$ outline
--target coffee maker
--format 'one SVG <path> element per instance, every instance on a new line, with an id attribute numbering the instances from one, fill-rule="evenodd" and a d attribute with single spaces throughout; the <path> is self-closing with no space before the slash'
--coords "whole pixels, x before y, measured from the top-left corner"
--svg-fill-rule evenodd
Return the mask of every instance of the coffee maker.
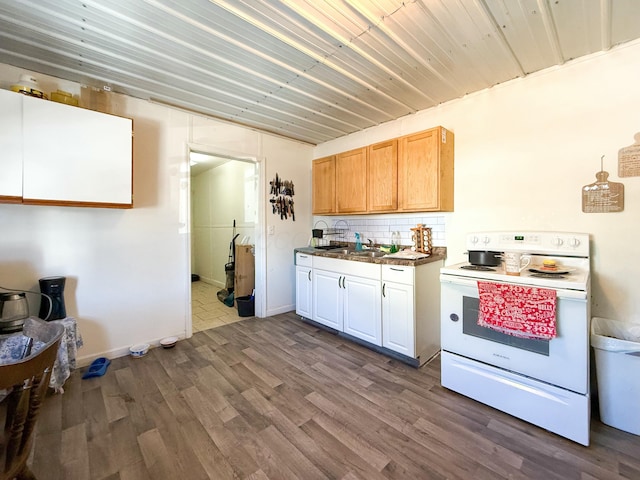
<path id="1" fill-rule="evenodd" d="M 42 295 L 39 314 L 39 318 L 48 321 L 66 318 L 66 310 L 63 296 L 66 277 L 55 276 L 38 279 Z"/>

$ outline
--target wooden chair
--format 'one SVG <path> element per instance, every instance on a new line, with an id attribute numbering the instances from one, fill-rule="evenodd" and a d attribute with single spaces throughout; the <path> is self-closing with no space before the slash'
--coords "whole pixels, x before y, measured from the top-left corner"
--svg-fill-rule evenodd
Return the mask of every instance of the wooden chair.
<path id="1" fill-rule="evenodd" d="M 0 365 L 0 390 L 10 390 L 7 396 L 0 405 L 0 419 L 3 412 L 5 416 L 4 432 L 0 432 L 0 480 L 20 479 L 36 479 L 26 464 L 31 450 L 34 431 L 41 404 L 46 394 L 52 369 L 57 356 L 58 347 L 65 328 L 61 325 L 49 323 L 33 318 L 25 319 L 23 334 L 45 344 L 22 360 Z"/>

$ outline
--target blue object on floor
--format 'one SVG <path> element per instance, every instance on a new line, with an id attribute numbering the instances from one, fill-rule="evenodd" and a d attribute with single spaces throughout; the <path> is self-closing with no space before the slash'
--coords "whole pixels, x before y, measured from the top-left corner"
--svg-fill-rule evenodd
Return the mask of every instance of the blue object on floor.
<path id="1" fill-rule="evenodd" d="M 111 362 L 107 357 L 101 357 L 94 360 L 89 367 L 82 377 L 84 379 L 101 376 L 105 373 L 107 368 Z"/>

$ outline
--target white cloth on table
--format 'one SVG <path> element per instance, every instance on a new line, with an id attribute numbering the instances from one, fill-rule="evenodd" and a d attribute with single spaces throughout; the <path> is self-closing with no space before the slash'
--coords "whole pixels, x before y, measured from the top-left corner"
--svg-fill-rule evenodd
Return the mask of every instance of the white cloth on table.
<path id="1" fill-rule="evenodd" d="M 70 377 L 71 371 L 76 368 L 77 349 L 83 346 L 83 340 L 78 329 L 75 318 L 71 317 L 67 317 L 59 320 L 54 320 L 50 323 L 60 323 L 65 327 L 65 332 L 61 339 L 57 355 L 57 359 L 54 365 L 49 385 L 50 387 L 55 389 L 59 393 L 64 393 L 63 386 L 66 380 Z"/>
<path id="2" fill-rule="evenodd" d="M 0 364 L 11 363 L 21 360 L 23 357 L 29 338 L 20 332 L 1 336 L 3 337 L 0 343 Z M 43 347 L 44 343 L 35 339 L 32 346 L 31 353 L 35 353 Z"/>

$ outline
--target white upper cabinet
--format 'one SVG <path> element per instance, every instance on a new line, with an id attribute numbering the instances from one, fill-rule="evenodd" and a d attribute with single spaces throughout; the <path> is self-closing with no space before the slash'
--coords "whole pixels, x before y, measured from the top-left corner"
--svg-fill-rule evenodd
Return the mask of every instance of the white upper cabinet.
<path id="1" fill-rule="evenodd" d="M 20 121 L 22 109 L 22 96 L 13 92 L 5 90 L 0 90 L 0 136 L 0 198 L 6 202 L 21 202 L 22 192 L 22 141 L 22 122 Z"/>
<path id="2" fill-rule="evenodd" d="M 23 101 L 23 176 L 22 191 L 23 203 L 96 206 L 123 208 L 132 207 L 132 120 L 35 98 L 24 96 Z"/>

